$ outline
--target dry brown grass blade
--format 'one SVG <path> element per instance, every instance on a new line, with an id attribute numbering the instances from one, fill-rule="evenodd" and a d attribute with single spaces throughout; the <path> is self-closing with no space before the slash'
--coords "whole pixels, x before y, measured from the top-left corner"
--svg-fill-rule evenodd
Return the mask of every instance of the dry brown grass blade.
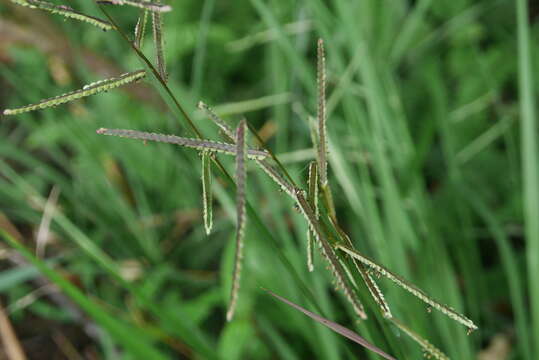
<path id="1" fill-rule="evenodd" d="M 26 360 L 26 356 L 15 332 L 8 317 L 7 316 L 2 305 L 0 303 L 0 336 L 2 340 L 3 346 L 3 350 L 7 356 L 7 359 L 12 360 Z"/>
<path id="2" fill-rule="evenodd" d="M 306 309 L 274 293 L 266 289 L 263 289 L 267 292 L 272 296 L 279 300 L 303 313 L 319 323 L 324 325 L 339 334 L 374 352 L 378 354 L 384 358 L 390 360 L 397 360 L 395 358 L 381 350 L 381 349 L 370 343 L 353 331 L 343 326 L 325 318 Z"/>

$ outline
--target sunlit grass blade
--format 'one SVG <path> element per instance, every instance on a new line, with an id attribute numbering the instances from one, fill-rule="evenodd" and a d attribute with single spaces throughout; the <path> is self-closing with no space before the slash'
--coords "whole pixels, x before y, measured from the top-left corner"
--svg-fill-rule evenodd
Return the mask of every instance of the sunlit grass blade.
<path id="1" fill-rule="evenodd" d="M 234 140 L 234 133 L 230 126 L 211 109 L 208 105 L 201 101 L 200 100 L 197 106 L 200 110 L 204 111 L 207 115 L 221 130 L 230 140 Z"/>
<path id="2" fill-rule="evenodd" d="M 439 360 L 449 360 L 449 357 L 436 347 L 413 331 L 396 319 L 393 318 L 389 320 L 398 327 L 402 331 L 419 344 L 424 351 L 427 358 L 433 358 Z"/>
<path id="3" fill-rule="evenodd" d="M 210 152 L 204 151 L 202 154 L 202 176 L 203 198 L 203 211 L 204 223 L 207 236 L 211 233 L 213 222 L 212 198 L 211 183 L 211 171 Z"/>
<path id="4" fill-rule="evenodd" d="M 75 286 L 59 273 L 48 266 L 45 262 L 38 259 L 27 249 L 21 244 L 4 231 L 0 229 L 0 236 L 4 238 L 10 246 L 14 248 L 21 254 L 45 276 L 56 285 L 82 309 L 98 324 L 108 331 L 112 338 L 127 349 L 131 350 L 133 354 L 137 354 L 138 357 L 146 359 L 165 359 L 168 358 L 154 348 L 145 336 L 139 331 L 131 326 L 128 326 L 109 314 L 97 304 L 92 301 Z"/>
<path id="5" fill-rule="evenodd" d="M 387 278 L 421 300 L 450 318 L 464 325 L 471 331 L 476 330 L 477 326 L 469 319 L 463 315 L 457 312 L 452 308 L 440 303 L 428 295 L 423 291 L 404 279 L 390 271 L 386 268 L 367 257 L 352 249 L 341 244 L 336 244 L 336 248 L 343 251 L 352 257 L 356 259 L 377 273 Z"/>
<path id="6" fill-rule="evenodd" d="M 312 161 L 309 166 L 308 181 L 308 194 L 307 194 L 309 202 L 314 210 L 317 220 L 319 216 L 318 201 L 318 174 L 316 162 Z M 313 252 L 314 248 L 313 241 L 314 243 L 313 235 L 309 228 L 307 231 L 307 263 L 309 271 L 311 272 L 314 270 L 313 257 Z"/>
<path id="7" fill-rule="evenodd" d="M 99 81 L 86 85 L 81 89 L 64 94 L 51 98 L 45 99 L 35 104 L 28 105 L 14 109 L 5 109 L 3 112 L 4 115 L 15 115 L 27 112 L 56 106 L 68 102 L 113 89 L 142 79 L 146 74 L 144 70 L 137 70 L 137 71 L 126 73 L 120 76 Z"/>
<path id="8" fill-rule="evenodd" d="M 156 54 L 156 58 L 157 68 L 160 75 L 163 81 L 167 82 L 167 75 L 166 64 L 164 54 L 164 41 L 162 28 L 163 28 L 161 13 L 157 12 L 152 12 L 152 20 L 153 40 L 155 48 Z"/>
<path id="9" fill-rule="evenodd" d="M 226 317 L 228 321 L 231 321 L 234 315 L 237 304 L 239 292 L 242 266 L 244 239 L 246 220 L 246 201 L 245 197 L 246 171 L 245 161 L 247 153 L 246 132 L 246 123 L 243 119 L 239 125 L 236 132 L 236 146 L 237 150 L 236 155 L 236 210 L 237 215 L 236 234 L 236 248 L 232 286 L 230 301 Z"/>
<path id="10" fill-rule="evenodd" d="M 154 141 L 174 144 L 199 150 L 204 151 L 215 152 L 230 155 L 236 155 L 236 146 L 231 144 L 213 141 L 181 137 L 173 135 L 168 135 L 124 129 L 113 129 L 101 128 L 96 131 L 96 133 L 104 135 L 123 137 L 147 141 Z M 257 150 L 247 150 L 247 158 L 256 160 L 263 159 L 269 155 L 265 151 Z"/>
<path id="11" fill-rule="evenodd" d="M 27 7 L 34 9 L 39 9 L 43 10 L 69 18 L 88 23 L 101 29 L 105 31 L 113 29 L 113 26 L 108 22 L 104 20 L 91 16 L 86 15 L 76 11 L 70 7 L 65 5 L 58 5 L 50 3 L 45 1 L 39 0 L 10 0 L 14 3 L 22 6 Z"/>
<path id="12" fill-rule="evenodd" d="M 535 353 L 539 352 L 539 283 L 535 277 L 539 270 L 539 180 L 537 134 L 537 123 L 533 82 L 535 73 L 532 68 L 532 47 L 536 42 L 530 40 L 530 30 L 528 8 L 528 1 L 524 0 L 516 1 L 518 36 L 519 84 L 519 90 L 521 118 L 521 145 L 522 167 L 524 215 L 527 261 L 531 315 L 533 327 L 532 338 L 535 345 Z"/>
<path id="13" fill-rule="evenodd" d="M 172 7 L 168 5 L 162 4 L 158 2 L 149 1 L 143 0 L 98 0 L 97 3 L 102 4 L 125 5 L 131 6 L 135 7 L 149 10 L 153 12 L 168 12 L 172 10 Z"/>
<path id="14" fill-rule="evenodd" d="M 299 189 L 295 189 L 295 196 L 297 204 L 301 212 L 304 216 L 311 230 L 315 237 L 317 244 L 319 244 L 323 257 L 328 261 L 330 269 L 336 282 L 337 287 L 342 290 L 346 298 L 351 304 L 356 314 L 362 319 L 366 319 L 367 317 L 363 306 L 354 291 L 350 286 L 346 278 L 345 273 L 331 246 L 322 230 L 313 210 L 304 195 L 304 190 Z"/>
<path id="15" fill-rule="evenodd" d="M 335 332 L 374 352 L 386 359 L 395 360 L 395 358 L 381 350 L 381 349 L 370 343 L 356 333 L 351 330 L 347 328 L 310 311 L 278 295 L 266 289 L 263 289 L 277 299 L 303 313 L 314 320 L 323 325 L 329 328 Z"/>
<path id="16" fill-rule="evenodd" d="M 134 36 L 134 43 L 136 47 L 140 49 L 143 43 L 144 35 L 145 35 L 148 15 L 148 10 L 143 8 L 140 12 L 140 14 L 135 27 Z"/>

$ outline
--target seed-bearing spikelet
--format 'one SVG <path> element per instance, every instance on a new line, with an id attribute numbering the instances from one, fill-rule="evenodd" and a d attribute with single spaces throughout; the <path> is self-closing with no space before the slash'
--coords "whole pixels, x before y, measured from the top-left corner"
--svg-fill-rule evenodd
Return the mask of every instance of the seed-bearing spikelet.
<path id="1" fill-rule="evenodd" d="M 168 5 L 162 4 L 158 2 L 149 1 L 143 0 L 99 0 L 96 2 L 103 4 L 122 5 L 126 5 L 135 7 L 149 10 L 153 12 L 168 12 L 172 10 L 172 7 Z"/>
<path id="2" fill-rule="evenodd" d="M 206 234 L 210 235 L 213 223 L 212 199 L 211 182 L 211 173 L 210 152 L 206 151 L 202 151 L 202 176 L 203 198 L 203 215 Z"/>
<path id="3" fill-rule="evenodd" d="M 421 300 L 450 318 L 464 325 L 471 331 L 477 329 L 477 326 L 468 318 L 449 307 L 438 302 L 432 298 L 423 291 L 399 276 L 393 273 L 386 268 L 376 263 L 376 262 L 354 250 L 347 247 L 341 244 L 337 244 L 336 248 L 343 251 L 352 257 L 358 260 L 375 271 L 377 273 L 389 279 Z"/>
<path id="4" fill-rule="evenodd" d="M 187 147 L 203 151 L 216 152 L 231 155 L 236 155 L 235 145 L 207 140 L 202 140 L 189 138 L 185 138 L 172 135 L 168 135 L 124 129 L 113 129 L 101 128 L 96 131 L 99 134 L 115 136 L 142 140 L 169 143 Z M 248 150 L 247 154 L 247 158 L 257 160 L 267 157 L 268 155 L 265 151 L 255 150 Z"/>
<path id="5" fill-rule="evenodd" d="M 65 17 L 88 23 L 101 29 L 105 31 L 115 28 L 108 22 L 95 17 L 89 16 L 76 11 L 69 6 L 52 4 L 45 1 L 39 0 L 10 0 L 14 3 L 21 6 L 28 7 L 34 9 L 39 9 L 47 11 L 51 13 L 61 15 Z"/>
<path id="6" fill-rule="evenodd" d="M 152 12 L 152 20 L 153 40 L 156 52 L 156 58 L 157 68 L 160 75 L 163 81 L 167 83 L 167 77 L 166 64 L 164 54 L 164 41 L 162 29 L 163 26 L 162 21 L 161 13 L 157 12 Z M 156 1 L 160 4 L 160 0 Z"/>
<path id="7" fill-rule="evenodd" d="M 239 293 L 243 255 L 244 237 L 246 221 L 246 207 L 245 190 L 246 172 L 245 161 L 247 154 L 246 131 L 246 123 L 243 119 L 239 125 L 236 132 L 236 203 L 237 217 L 236 240 L 236 248 L 231 296 L 229 306 L 227 313 L 227 320 L 231 321 L 234 315 L 237 303 Z"/>
<path id="8" fill-rule="evenodd" d="M 318 158 L 317 156 L 319 171 L 320 184 L 324 187 L 327 183 L 327 147 L 326 124 L 326 101 L 325 97 L 326 79 L 325 60 L 325 56 L 323 40 L 319 38 L 318 42 L 317 63 L 318 102 L 318 111 L 317 115 L 318 125 Z"/>
<path id="9" fill-rule="evenodd" d="M 423 349 L 427 358 L 433 357 L 434 359 L 441 360 L 449 360 L 449 357 L 440 350 L 425 339 L 420 336 L 394 318 L 389 320 L 394 324 L 401 330 L 420 345 Z"/>
<path id="10" fill-rule="evenodd" d="M 232 130 L 228 124 L 222 119 L 207 105 L 201 101 L 197 104 L 198 108 L 206 113 L 208 116 L 221 130 L 230 140 L 234 140 L 234 134 Z"/>
<path id="11" fill-rule="evenodd" d="M 146 74 L 144 70 L 137 70 L 137 71 L 126 73 L 118 77 L 102 80 L 86 85 L 81 89 L 64 94 L 51 98 L 43 100 L 35 104 L 28 105 L 14 109 L 7 109 L 3 111 L 3 115 L 15 115 L 31 111 L 56 106 L 71 101 L 106 91 L 134 82 L 143 78 Z"/>
<path id="12" fill-rule="evenodd" d="M 312 232 L 315 236 L 317 242 L 320 246 L 321 252 L 323 256 L 328 262 L 330 269 L 334 276 L 337 284 L 343 291 L 347 300 L 351 303 L 354 310 L 361 319 L 366 319 L 367 316 L 361 303 L 347 282 L 344 272 L 331 246 L 323 234 L 315 215 L 310 205 L 305 198 L 304 191 L 300 189 L 296 189 L 295 192 L 297 203 L 309 226 Z"/>
<path id="13" fill-rule="evenodd" d="M 140 49 L 143 43 L 143 39 L 146 31 L 146 27 L 148 15 L 148 10 L 146 9 L 142 9 L 141 11 L 140 9 L 140 14 L 135 27 L 134 36 L 134 45 L 138 48 Z"/>

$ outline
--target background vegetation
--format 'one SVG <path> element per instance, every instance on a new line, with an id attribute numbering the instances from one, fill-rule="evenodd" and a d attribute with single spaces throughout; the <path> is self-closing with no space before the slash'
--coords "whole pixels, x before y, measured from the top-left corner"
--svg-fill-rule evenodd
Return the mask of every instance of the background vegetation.
<path id="1" fill-rule="evenodd" d="M 166 52 L 171 88 L 208 138 L 220 139 L 215 127 L 194 108 L 201 98 L 234 124 L 245 115 L 298 181 L 306 181 L 307 160 L 312 159 L 308 118 L 316 112 L 315 50 L 318 36 L 326 40 L 329 88 L 330 178 L 340 220 L 357 248 L 476 321 L 480 329 L 468 337 L 463 327 L 440 314 L 428 312 L 424 304 L 384 280 L 380 282 L 395 315 L 454 359 L 533 359 L 539 350 L 539 297 L 528 288 L 539 253 L 539 234 L 536 230 L 537 183 L 532 84 L 538 80 L 537 71 L 529 71 L 526 61 L 532 58 L 531 67 L 539 70 L 537 51 L 539 40 L 539 7 L 532 5 L 526 14 L 525 3 L 505 0 L 282 1 L 278 0 L 224 1 L 172 1 L 173 11 L 164 15 Z M 247 227 L 245 265 L 237 317 L 229 324 L 224 317 L 230 287 L 234 246 L 234 194 L 217 177 L 215 231 L 207 237 L 203 227 L 199 153 L 172 146 L 96 136 L 97 127 L 124 128 L 192 136 L 183 119 L 170 112 L 150 83 L 141 83 L 56 108 L 0 119 L 0 227 L 34 251 L 37 238 L 48 240 L 42 258 L 62 275 L 56 282 L 88 307 L 71 305 L 4 241 L 0 277 L 1 301 L 29 358 L 147 359 L 152 358 L 302 359 L 378 358 L 263 293 L 265 287 L 307 308 L 316 309 L 306 292 L 312 293 L 324 316 L 350 327 L 399 359 L 419 359 L 421 348 L 391 326 L 374 321 L 357 322 L 348 304 L 335 292 L 324 262 L 317 255 L 314 273 L 306 271 L 306 225 L 287 198 L 254 167 L 248 176 L 248 198 L 269 232 L 261 233 L 252 224 Z M 93 81 L 142 67 L 136 55 L 118 34 L 4 2 L 0 2 L 0 108 L 12 108 L 75 89 Z M 131 34 L 138 15 L 137 9 L 106 7 L 112 16 Z M 69 6 L 103 18 L 94 3 L 77 0 Z M 153 59 L 151 36 L 147 34 L 143 51 Z M 222 161 L 232 169 L 230 158 Z"/>

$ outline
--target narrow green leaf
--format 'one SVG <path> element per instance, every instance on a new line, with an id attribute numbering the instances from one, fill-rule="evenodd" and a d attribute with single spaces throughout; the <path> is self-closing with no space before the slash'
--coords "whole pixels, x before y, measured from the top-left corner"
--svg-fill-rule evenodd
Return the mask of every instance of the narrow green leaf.
<path id="1" fill-rule="evenodd" d="M 243 254 L 244 238 L 246 219 L 246 199 L 245 195 L 246 175 L 246 170 L 245 161 L 247 154 L 246 129 L 246 123 L 243 119 L 239 125 L 236 132 L 236 210 L 237 214 L 236 235 L 236 248 L 231 296 L 229 307 L 227 314 L 227 320 L 231 321 L 234 315 L 239 293 Z"/>
<path id="2" fill-rule="evenodd" d="M 14 248 L 18 251 L 47 278 L 54 283 L 82 309 L 110 334 L 117 342 L 139 358 L 150 359 L 168 359 L 163 354 L 153 347 L 149 341 L 140 333 L 136 329 L 121 322 L 114 317 L 110 315 L 103 309 L 92 301 L 75 286 L 68 281 L 56 271 L 52 269 L 44 262 L 38 259 L 28 250 L 21 244 L 4 231 L 0 229 L 0 235 Z"/>
<path id="3" fill-rule="evenodd" d="M 190 138 L 185 138 L 172 135 L 168 135 L 124 129 L 113 129 L 101 128 L 96 131 L 99 134 L 114 136 L 150 141 L 169 143 L 196 149 L 203 151 L 217 152 L 229 155 L 236 155 L 236 147 L 231 144 L 206 140 L 202 140 Z M 265 158 L 269 155 L 265 151 L 253 150 L 248 150 L 247 154 L 247 158 L 256 160 Z"/>
<path id="4" fill-rule="evenodd" d="M 279 300 L 303 313 L 314 320 L 323 325 L 329 328 L 335 332 L 374 352 L 386 359 L 392 360 L 396 360 L 395 358 L 381 350 L 381 349 L 370 343 L 362 337 L 353 331 L 347 328 L 310 311 L 278 295 L 266 289 L 263 289 L 267 292 L 272 296 Z"/>
<path id="5" fill-rule="evenodd" d="M 450 307 L 440 303 L 425 293 L 425 292 L 401 277 L 393 273 L 383 266 L 379 264 L 355 250 L 349 248 L 341 244 L 337 244 L 336 248 L 343 251 L 352 257 L 358 260 L 376 272 L 392 281 L 396 284 L 432 307 L 436 309 L 450 318 L 468 327 L 469 331 L 477 330 L 477 326 L 469 319 L 456 311 Z"/>
<path id="6" fill-rule="evenodd" d="M 203 211 L 204 223 L 207 236 L 211 233 L 213 222 L 212 200 L 211 181 L 211 173 L 210 152 L 204 151 L 202 154 L 202 176 L 203 198 Z"/>
<path id="7" fill-rule="evenodd" d="M 143 78 L 146 74 L 144 70 L 137 70 L 137 71 L 126 73 L 120 76 L 99 81 L 86 85 L 81 89 L 51 98 L 45 99 L 35 104 L 31 104 L 15 109 L 5 109 L 3 112 L 4 115 L 15 115 L 35 110 L 56 106 L 64 103 L 82 98 L 109 90 L 134 82 Z"/>
<path id="8" fill-rule="evenodd" d="M 105 31 L 113 29 L 113 26 L 108 22 L 104 20 L 94 17 L 86 15 L 76 11 L 70 7 L 65 5 L 58 5 L 50 3 L 45 1 L 39 0 L 10 0 L 14 3 L 21 6 L 28 7 L 34 9 L 39 9 L 43 10 L 69 18 L 88 23 L 97 27 Z"/>

